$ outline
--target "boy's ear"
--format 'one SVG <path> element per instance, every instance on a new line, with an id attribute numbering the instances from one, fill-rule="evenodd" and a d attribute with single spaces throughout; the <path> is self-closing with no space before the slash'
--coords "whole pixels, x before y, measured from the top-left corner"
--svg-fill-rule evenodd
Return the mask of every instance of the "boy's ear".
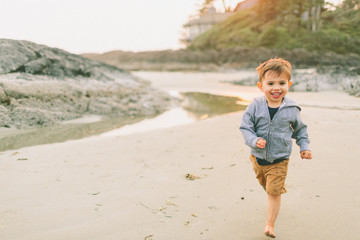
<path id="1" fill-rule="evenodd" d="M 292 84 L 292 81 L 289 81 L 288 83 L 288 87 L 289 89 Z"/>
<path id="2" fill-rule="evenodd" d="M 260 91 L 263 91 L 263 86 L 261 82 L 258 82 L 257 84 L 257 88 L 258 87 Z"/>

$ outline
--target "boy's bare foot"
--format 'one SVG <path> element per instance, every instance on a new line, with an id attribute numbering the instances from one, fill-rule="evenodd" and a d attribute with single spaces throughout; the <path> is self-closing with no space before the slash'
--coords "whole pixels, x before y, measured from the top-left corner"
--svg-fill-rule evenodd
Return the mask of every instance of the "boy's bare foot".
<path id="1" fill-rule="evenodd" d="M 272 238 L 276 238 L 276 235 L 274 231 L 274 227 L 270 225 L 265 225 L 265 227 L 264 234 L 269 237 Z"/>

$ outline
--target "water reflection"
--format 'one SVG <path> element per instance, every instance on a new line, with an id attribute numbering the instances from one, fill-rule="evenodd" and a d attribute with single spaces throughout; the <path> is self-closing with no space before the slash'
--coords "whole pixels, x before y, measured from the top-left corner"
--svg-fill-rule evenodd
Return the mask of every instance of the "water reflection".
<path id="1" fill-rule="evenodd" d="M 118 129 L 107 132 L 100 136 L 117 136 L 135 133 L 137 132 L 141 132 L 170 127 L 179 125 L 189 123 L 196 121 L 196 118 L 192 117 L 187 111 L 180 107 L 168 111 L 154 118 L 150 119 L 146 119 L 140 122 L 133 124 L 127 125 Z"/>
<path id="2" fill-rule="evenodd" d="M 67 124 L 41 128 L 37 129 L 31 129 L 15 130 L 13 134 L 9 133 L 4 137 L 0 138 L 0 151 L 23 148 L 29 146 L 61 142 L 74 139 L 78 139 L 95 135 L 101 134 L 101 133 L 143 120 L 146 119 L 143 117 L 136 117 L 138 118 L 117 119 L 113 119 L 103 120 L 98 122 L 88 123 L 67 123 Z"/>
<path id="3" fill-rule="evenodd" d="M 76 120 L 60 125 L 38 129 L 24 130 L 16 130 L 14 134 L 9 134 L 0 139 L 0 151 L 15 149 L 35 145 L 54 143 L 74 139 L 78 139 L 94 135 L 109 136 L 115 136 L 169 127 L 193 122 L 197 120 L 206 118 L 222 114 L 244 110 L 247 104 L 244 100 L 237 97 L 214 95 L 206 93 L 194 92 L 185 92 L 178 95 L 182 100 L 182 107 L 173 109 L 151 119 L 143 117 L 123 119 L 115 119 L 101 120 L 101 118 L 97 118 L 98 122 L 80 122 Z"/>
<path id="4" fill-rule="evenodd" d="M 180 93 L 183 97 L 182 107 L 199 119 L 203 119 L 207 117 L 210 117 L 227 113 L 245 110 L 248 103 L 244 100 L 238 97 L 228 96 L 215 95 L 206 93 L 196 92 L 187 92 L 185 93 Z"/>
<path id="5" fill-rule="evenodd" d="M 248 104 L 243 99 L 236 97 L 215 95 L 206 93 L 194 92 L 179 93 L 173 92 L 172 95 L 182 99 L 181 107 L 173 109 L 151 119 L 146 119 L 138 123 L 132 124 L 103 134 L 100 136 L 117 136 L 140 132 L 148 131 L 163 128 L 194 122 L 194 121 L 222 114 L 244 110 Z"/>

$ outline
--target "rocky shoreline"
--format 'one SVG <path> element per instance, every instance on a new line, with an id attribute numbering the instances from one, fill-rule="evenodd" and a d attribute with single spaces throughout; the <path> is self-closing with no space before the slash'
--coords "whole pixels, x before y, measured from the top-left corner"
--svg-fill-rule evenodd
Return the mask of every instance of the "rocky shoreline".
<path id="1" fill-rule="evenodd" d="M 170 108 L 173 103 L 172 99 L 168 94 L 152 88 L 148 82 L 136 78 L 129 73 L 113 66 L 72 54 L 62 50 L 41 45 L 26 41 L 20 41 L 5 39 L 0 39 L 0 50 L 2 54 L 0 58 L 0 127 L 13 128 L 27 128 L 49 126 L 54 125 L 62 121 L 78 118 L 84 115 L 92 114 L 119 118 L 156 115 Z"/>
<path id="2" fill-rule="evenodd" d="M 282 57 L 288 60 L 293 64 L 294 68 L 299 70 L 294 71 L 294 84 L 292 89 L 295 91 L 309 91 L 340 90 L 345 91 L 354 96 L 360 97 L 360 56 L 356 54 L 342 55 L 329 52 L 325 53 L 310 52 L 304 49 L 285 50 L 281 50 L 261 48 L 254 49 L 243 47 L 238 47 L 230 49 L 201 51 L 184 49 L 174 51 L 170 50 L 147 52 L 132 52 L 114 51 L 101 54 L 83 54 L 84 57 L 96 60 L 131 71 L 185 71 L 216 72 L 229 72 L 253 69 L 260 63 L 270 58 L 278 57 Z M 246 85 L 252 85 L 256 82 L 257 76 L 239 81 L 234 81 L 235 84 Z"/>
<path id="3" fill-rule="evenodd" d="M 289 91 L 298 92 L 308 92 L 331 91 L 335 90 L 338 91 L 344 91 L 348 93 L 353 96 L 360 97 L 360 76 L 356 76 L 344 73 L 330 71 L 326 73 L 317 71 L 317 69 L 311 68 L 307 69 L 297 69 L 293 70 L 292 79 L 291 77 L 293 83 Z M 248 86 L 256 86 L 257 80 L 258 82 L 258 77 L 254 71 L 254 75 L 240 80 L 224 81 L 230 83 L 237 85 Z"/>

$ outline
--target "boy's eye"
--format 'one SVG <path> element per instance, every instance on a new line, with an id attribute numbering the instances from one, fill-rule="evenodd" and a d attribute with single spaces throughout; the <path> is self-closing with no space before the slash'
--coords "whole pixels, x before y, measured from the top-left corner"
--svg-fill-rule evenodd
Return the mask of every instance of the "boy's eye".
<path id="1" fill-rule="evenodd" d="M 280 85 L 285 85 L 285 82 L 281 82 Z"/>
<path id="2" fill-rule="evenodd" d="M 268 85 L 272 86 L 274 84 L 272 83 L 268 83 Z"/>

